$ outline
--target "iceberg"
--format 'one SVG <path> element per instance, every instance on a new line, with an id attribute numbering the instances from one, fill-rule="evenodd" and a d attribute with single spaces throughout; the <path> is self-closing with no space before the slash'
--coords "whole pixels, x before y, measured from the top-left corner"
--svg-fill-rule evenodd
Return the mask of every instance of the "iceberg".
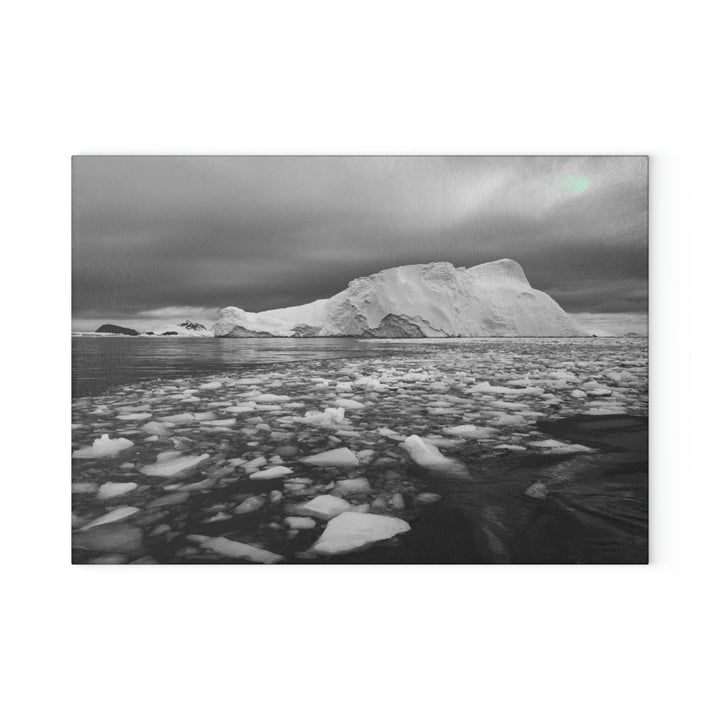
<path id="1" fill-rule="evenodd" d="M 468 268 L 457 268 L 448 262 L 400 266 L 353 280 L 346 289 L 330 298 L 317 300 L 309 304 L 254 313 L 231 306 L 221 309 L 212 331 L 216 337 L 305 337 L 309 336 L 379 338 L 521 336 L 589 336 L 547 293 L 532 288 L 519 264 L 508 258 Z"/>

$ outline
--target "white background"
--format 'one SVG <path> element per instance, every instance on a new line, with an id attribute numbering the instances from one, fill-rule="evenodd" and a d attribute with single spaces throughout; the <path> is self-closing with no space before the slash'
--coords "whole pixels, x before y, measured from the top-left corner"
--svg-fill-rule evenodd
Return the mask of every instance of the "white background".
<path id="1" fill-rule="evenodd" d="M 717 393 L 718 143 L 716 22 L 705 2 L 398 2 L 72 2 L 8 2 L 2 16 L 2 191 L 4 360 L 2 502 L 2 704 L 6 718 L 400 717 L 570 718 L 717 717 L 718 543 Z M 81 153 L 579 153 L 642 153 L 651 155 L 651 565 L 646 567 L 71 567 L 69 546 L 70 260 L 70 155 Z"/>

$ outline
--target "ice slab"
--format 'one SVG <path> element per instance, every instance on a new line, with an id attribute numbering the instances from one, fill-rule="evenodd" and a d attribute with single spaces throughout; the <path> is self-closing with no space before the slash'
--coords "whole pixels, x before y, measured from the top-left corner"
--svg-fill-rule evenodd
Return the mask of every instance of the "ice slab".
<path id="1" fill-rule="evenodd" d="M 97 494 L 97 499 L 104 500 L 124 495 L 133 491 L 138 487 L 138 484 L 134 482 L 115 482 L 109 481 L 102 484 L 99 488 Z"/>
<path id="2" fill-rule="evenodd" d="M 250 479 L 260 480 L 264 479 L 267 480 L 274 479 L 288 475 L 291 475 L 293 471 L 285 466 L 274 466 L 267 469 L 254 472 L 249 475 Z"/>
<path id="3" fill-rule="evenodd" d="M 209 454 L 204 454 L 196 456 L 191 455 L 177 457 L 165 458 L 161 459 L 161 455 L 167 455 L 162 453 L 154 464 L 144 466 L 140 468 L 140 472 L 148 476 L 169 477 L 173 476 L 197 466 L 205 460 L 209 458 Z"/>
<path id="4" fill-rule="evenodd" d="M 318 466 L 350 467 L 359 465 L 359 461 L 356 455 L 347 448 L 343 447 L 332 450 L 323 452 L 313 455 L 300 458 L 300 462 L 307 464 Z"/>
<path id="5" fill-rule="evenodd" d="M 223 537 L 210 537 L 199 535 L 189 535 L 188 539 L 194 541 L 199 542 L 201 548 L 212 551 L 222 556 L 246 560 L 257 563 L 270 564 L 278 563 L 284 560 L 284 556 L 250 545 L 230 540 Z"/>
<path id="6" fill-rule="evenodd" d="M 327 521 L 340 514 L 347 511 L 352 507 L 350 503 L 340 498 L 330 495 L 320 495 L 296 509 L 297 513 L 303 516 L 309 516 L 320 520 Z"/>
<path id="7" fill-rule="evenodd" d="M 410 526 L 406 521 L 396 518 L 368 513 L 344 512 L 331 520 L 317 542 L 312 546 L 312 550 L 319 554 L 328 555 L 342 554 L 363 548 L 380 541 L 388 539 L 410 530 Z"/>
<path id="8" fill-rule="evenodd" d="M 115 509 L 97 518 L 81 528 L 81 532 L 87 531 L 91 528 L 110 523 L 117 522 L 140 511 L 138 507 L 124 506 Z"/>
<path id="9" fill-rule="evenodd" d="M 110 439 L 108 434 L 104 434 L 98 439 L 94 440 L 93 445 L 84 447 L 72 453 L 72 458 L 81 458 L 85 459 L 92 458 L 113 457 L 128 448 L 134 445 L 132 441 L 125 438 Z"/>

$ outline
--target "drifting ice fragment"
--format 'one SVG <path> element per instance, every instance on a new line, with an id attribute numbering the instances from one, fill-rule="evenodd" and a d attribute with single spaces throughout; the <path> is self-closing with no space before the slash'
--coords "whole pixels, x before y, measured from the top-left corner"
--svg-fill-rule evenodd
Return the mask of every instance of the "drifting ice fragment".
<path id="1" fill-rule="evenodd" d="M 300 506 L 296 511 L 299 515 L 308 516 L 325 521 L 329 520 L 340 514 L 349 510 L 353 506 L 343 499 L 330 495 L 319 495 L 312 500 Z"/>
<path id="2" fill-rule="evenodd" d="M 492 428 L 479 427 L 471 424 L 463 425 L 443 428 L 444 433 L 457 436 L 482 439 L 486 439 L 498 435 L 499 431 Z"/>
<path id="3" fill-rule="evenodd" d="M 141 467 L 140 471 L 147 476 L 170 477 L 195 467 L 210 457 L 208 453 L 197 456 L 191 456 L 173 457 L 169 459 L 161 459 L 158 455 L 158 460 L 153 464 Z"/>
<path id="4" fill-rule="evenodd" d="M 122 451 L 134 445 L 132 441 L 124 438 L 110 439 L 108 434 L 104 434 L 98 439 L 94 440 L 93 445 L 84 447 L 72 453 L 72 457 L 85 459 L 90 458 L 113 457 Z"/>
<path id="5" fill-rule="evenodd" d="M 210 537 L 199 535 L 190 535 L 188 539 L 200 543 L 200 547 L 204 549 L 210 550 L 222 556 L 251 561 L 266 564 L 278 563 L 284 560 L 283 556 L 271 552 L 254 546 L 230 540 L 223 537 Z"/>
<path id="6" fill-rule="evenodd" d="M 335 401 L 335 405 L 341 408 L 349 410 L 359 409 L 363 409 L 366 407 L 363 403 L 350 399 L 339 398 Z"/>
<path id="7" fill-rule="evenodd" d="M 274 466 L 264 470 L 260 470 L 249 475 L 250 479 L 260 480 L 264 479 L 268 480 L 277 478 L 292 474 L 292 470 L 284 466 Z"/>
<path id="8" fill-rule="evenodd" d="M 90 528 L 105 524 L 119 521 L 138 512 L 140 508 L 129 506 L 117 508 L 97 518 L 86 525 L 81 530 L 81 532 L 87 531 Z"/>
<path id="9" fill-rule="evenodd" d="M 307 464 L 319 466 L 330 466 L 347 467 L 360 465 L 358 459 L 354 453 L 347 448 L 343 447 L 302 458 L 300 458 L 300 462 Z"/>
<path id="10" fill-rule="evenodd" d="M 344 512 L 331 520 L 317 542 L 312 546 L 312 550 L 320 554 L 331 555 L 344 553 L 359 549 L 379 541 L 391 538 L 398 534 L 410 531 L 410 525 L 402 519 L 366 513 Z"/>
<path id="11" fill-rule="evenodd" d="M 424 441 L 418 435 L 410 435 L 404 442 L 400 443 L 400 447 L 407 451 L 411 458 L 416 464 L 427 467 L 454 466 L 459 466 L 458 462 L 441 454 L 437 447 Z"/>
<path id="12" fill-rule="evenodd" d="M 139 486 L 134 482 L 115 482 L 109 481 L 102 484 L 98 490 L 97 495 L 97 499 L 104 500 L 123 495 L 133 491 Z"/>
<path id="13" fill-rule="evenodd" d="M 306 411 L 304 418 L 299 419 L 300 422 L 316 425 L 325 426 L 344 423 L 344 419 L 345 409 L 341 408 L 325 408 L 322 412 L 316 411 Z"/>

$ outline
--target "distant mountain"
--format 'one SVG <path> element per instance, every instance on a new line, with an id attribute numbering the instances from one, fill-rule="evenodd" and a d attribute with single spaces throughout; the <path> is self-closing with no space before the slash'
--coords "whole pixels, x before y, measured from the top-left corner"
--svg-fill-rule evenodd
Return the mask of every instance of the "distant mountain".
<path id="1" fill-rule="evenodd" d="M 122 335 L 135 336 L 140 335 L 136 330 L 116 325 L 110 324 L 102 324 L 95 332 L 99 333 L 118 334 Z"/>
<path id="2" fill-rule="evenodd" d="M 170 336 L 197 337 L 212 337 L 213 333 L 200 323 L 187 320 L 183 322 L 175 325 L 167 325 L 157 328 L 152 331 L 153 335 Z"/>
<path id="3" fill-rule="evenodd" d="M 253 313 L 232 306 L 222 309 L 213 328 L 216 337 L 308 336 L 378 338 L 519 336 L 588 336 L 586 332 L 548 295 L 531 287 L 520 265 L 512 260 L 504 259 L 468 268 L 457 268 L 448 262 L 401 266 L 353 280 L 345 290 L 326 300 L 318 300 L 305 305 Z"/>

